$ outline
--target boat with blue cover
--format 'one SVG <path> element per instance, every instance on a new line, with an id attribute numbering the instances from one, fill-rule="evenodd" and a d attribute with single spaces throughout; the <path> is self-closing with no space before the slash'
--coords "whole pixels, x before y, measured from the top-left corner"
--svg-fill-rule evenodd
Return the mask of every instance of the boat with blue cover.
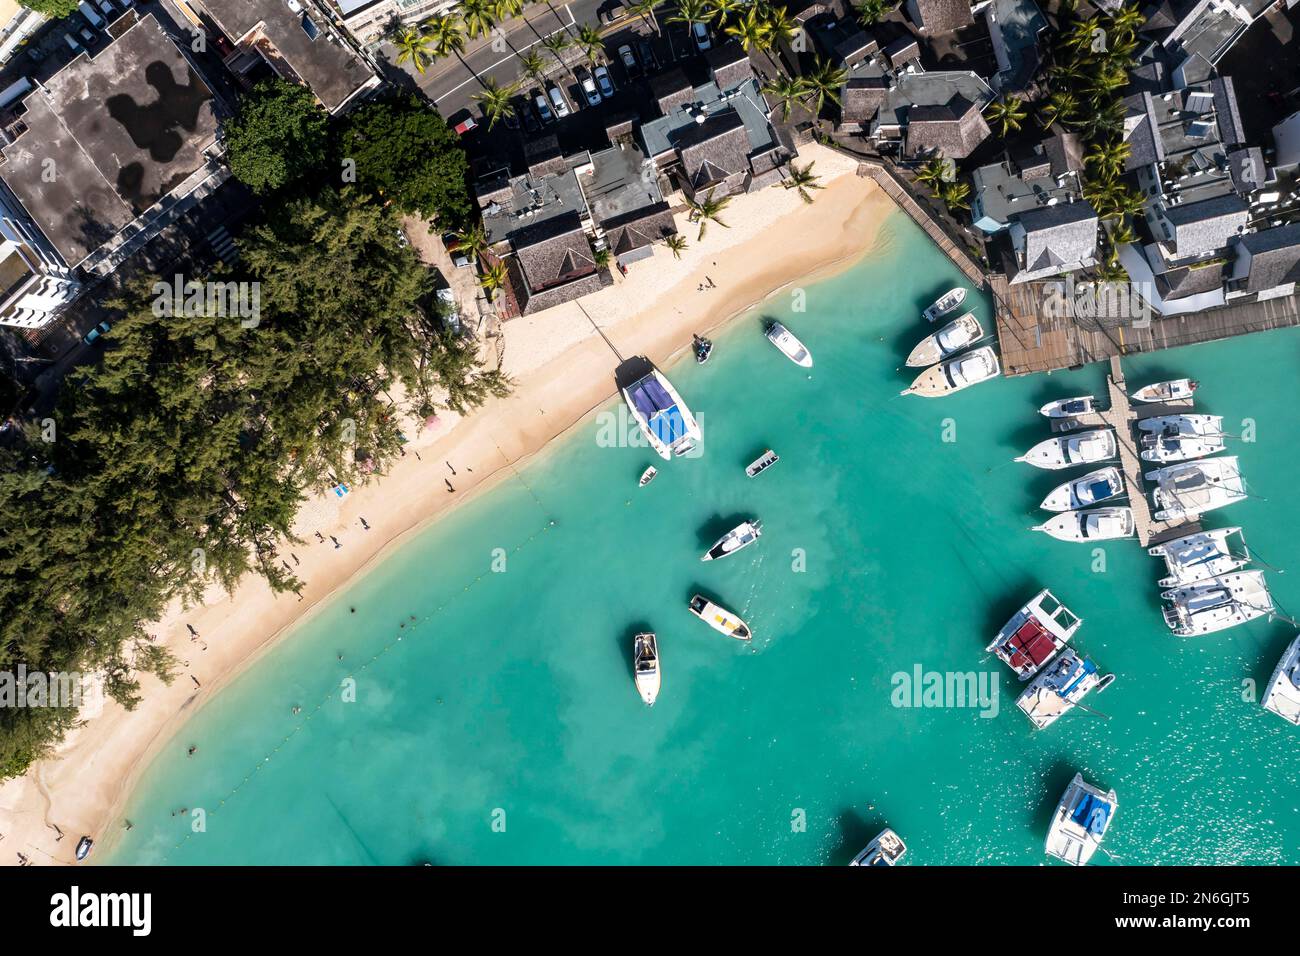
<path id="1" fill-rule="evenodd" d="M 1099 469 L 1060 485 L 1045 497 L 1040 506 L 1047 511 L 1062 512 L 1092 507 L 1125 494 L 1125 485 L 1118 467 L 1110 466 Z"/>
<path id="2" fill-rule="evenodd" d="M 654 450 L 665 460 L 691 452 L 701 438 L 701 431 L 690 410 L 666 377 L 656 369 L 652 368 L 647 374 L 622 389 L 623 396 L 632 414 Z"/>
<path id="3" fill-rule="evenodd" d="M 1101 692 L 1113 682 L 1114 674 L 1102 676 L 1091 658 L 1082 657 L 1072 648 L 1066 647 L 1051 663 L 1044 667 L 1017 700 L 1017 707 L 1027 716 L 1037 729 L 1044 729 L 1069 711 L 1094 689 Z"/>
<path id="4" fill-rule="evenodd" d="M 1105 793 L 1085 780 L 1077 772 L 1063 795 L 1049 827 L 1045 845 L 1045 853 L 1074 866 L 1087 865 L 1099 847 L 1117 811 L 1117 795 L 1113 789 Z"/>

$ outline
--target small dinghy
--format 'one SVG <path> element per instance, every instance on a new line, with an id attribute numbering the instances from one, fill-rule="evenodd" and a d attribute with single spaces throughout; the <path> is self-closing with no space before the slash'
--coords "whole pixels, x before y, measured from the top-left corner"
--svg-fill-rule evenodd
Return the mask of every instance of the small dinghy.
<path id="1" fill-rule="evenodd" d="M 1049 493 L 1039 506 L 1047 511 L 1062 512 L 1091 507 L 1125 494 L 1124 483 L 1119 469 L 1113 465 L 1089 473 L 1059 486 Z"/>
<path id="2" fill-rule="evenodd" d="M 697 335 L 693 335 L 693 347 L 697 363 L 702 365 L 707 361 L 711 354 L 713 347 L 712 341 L 707 338 Z"/>
<path id="3" fill-rule="evenodd" d="M 654 705 L 661 686 L 661 679 L 656 635 L 652 633 L 640 633 L 634 637 L 634 665 L 635 681 L 638 692 L 647 705 Z"/>
<path id="4" fill-rule="evenodd" d="M 913 394 L 929 398 L 947 395 L 998 376 L 1001 372 L 997 356 L 991 346 L 986 346 L 949 359 L 922 372 L 909 387 L 899 394 L 905 395 Z"/>
<path id="5" fill-rule="evenodd" d="M 657 475 L 657 469 L 653 466 L 649 466 L 642 474 L 639 481 L 639 487 L 643 487 L 649 484 Z"/>
<path id="6" fill-rule="evenodd" d="M 748 477 L 753 478 L 767 469 L 779 461 L 779 457 L 772 449 L 767 449 L 762 455 L 746 467 L 746 473 Z"/>
<path id="7" fill-rule="evenodd" d="M 1095 398 L 1090 395 L 1058 400 L 1046 404 L 1040 408 L 1040 414 L 1053 419 L 1059 419 L 1070 418 L 1092 413 L 1096 411 Z"/>
<path id="8" fill-rule="evenodd" d="M 1070 542 L 1086 542 L 1133 537 L 1136 527 L 1131 508 L 1125 507 L 1103 507 L 1088 510 L 1064 512 L 1031 529 L 1044 532 L 1059 540 Z"/>
<path id="9" fill-rule="evenodd" d="M 1057 470 L 1083 464 L 1094 464 L 1113 459 L 1118 455 L 1118 445 L 1113 428 L 1091 430 L 1044 440 L 1016 459 L 1042 469 Z"/>
<path id="10" fill-rule="evenodd" d="M 1076 866 L 1087 865 L 1099 847 L 1117 811 L 1117 796 L 1113 789 L 1105 793 L 1095 786 L 1086 782 L 1077 772 L 1063 795 L 1049 827 L 1045 848 L 1046 854 Z"/>
<path id="11" fill-rule="evenodd" d="M 796 364 L 802 367 L 809 368 L 813 366 L 813 361 L 810 351 L 786 327 L 779 322 L 774 321 L 769 324 L 765 331 L 766 337 L 787 357 Z"/>
<path id="12" fill-rule="evenodd" d="M 733 554 L 757 541 L 761 534 L 761 523 L 757 518 L 741 523 L 717 541 L 702 557 L 702 561 L 716 560 Z"/>
<path id="13" fill-rule="evenodd" d="M 906 845 L 893 829 L 887 828 L 878 835 L 850 862 L 849 866 L 884 866 L 891 867 L 897 865 L 906 852 Z"/>
<path id="14" fill-rule="evenodd" d="M 736 615 L 696 593 L 692 598 L 688 606 L 691 612 L 720 633 L 739 640 L 748 641 L 752 639 L 752 633 L 747 625 Z"/>
<path id="15" fill-rule="evenodd" d="M 89 836 L 83 835 L 75 848 L 75 857 L 78 862 L 84 861 L 92 850 L 94 842 Z"/>
<path id="16" fill-rule="evenodd" d="M 1150 403 L 1192 399 L 1194 391 L 1199 387 L 1199 383 L 1190 379 L 1184 378 L 1149 385 L 1138 389 L 1129 395 L 1132 401 L 1140 403 Z"/>
<path id="17" fill-rule="evenodd" d="M 909 355 L 905 364 L 909 367 L 928 367 L 965 349 L 983 337 L 983 329 L 973 313 L 969 312 L 943 326 L 936 332 L 921 340 Z"/>
<path id="18" fill-rule="evenodd" d="M 1268 688 L 1261 702 L 1265 709 L 1300 727 L 1300 635 L 1288 647 L 1269 681 Z"/>
<path id="19" fill-rule="evenodd" d="M 924 321 L 933 322 L 947 313 L 958 307 L 965 299 L 967 290 L 961 286 L 950 290 L 938 299 L 921 314 Z"/>

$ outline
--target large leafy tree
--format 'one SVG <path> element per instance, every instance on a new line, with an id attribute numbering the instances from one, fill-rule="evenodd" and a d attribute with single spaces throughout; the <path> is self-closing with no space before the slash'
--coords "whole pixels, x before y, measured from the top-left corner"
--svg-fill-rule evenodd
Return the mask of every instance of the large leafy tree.
<path id="1" fill-rule="evenodd" d="M 22 5 L 47 17 L 54 18 L 66 17 L 77 10 L 78 0 L 22 0 Z"/>
<path id="2" fill-rule="evenodd" d="M 267 194 L 304 180 L 319 171 L 328 153 L 328 117 L 308 88 L 277 78 L 261 82 L 240 101 L 238 114 L 224 125 L 229 164 L 235 176 L 259 194 Z"/>

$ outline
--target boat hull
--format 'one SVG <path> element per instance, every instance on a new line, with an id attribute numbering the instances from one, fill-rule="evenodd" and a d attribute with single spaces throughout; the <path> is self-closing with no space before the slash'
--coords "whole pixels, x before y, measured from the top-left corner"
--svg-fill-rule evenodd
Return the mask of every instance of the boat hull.
<path id="1" fill-rule="evenodd" d="M 1284 653 L 1270 679 L 1268 687 L 1261 704 L 1268 711 L 1295 725 L 1300 726 L 1300 636 L 1297 636 Z"/>
<path id="2" fill-rule="evenodd" d="M 1100 846 L 1118 808 L 1115 790 L 1104 793 L 1098 788 L 1086 782 L 1077 772 L 1071 783 L 1066 789 L 1050 824 L 1045 845 L 1046 854 L 1074 866 L 1086 865 Z"/>
<path id="3" fill-rule="evenodd" d="M 1034 528 L 1062 541 L 1079 543 L 1127 538 L 1134 535 L 1136 527 L 1131 509 L 1126 507 L 1112 507 L 1063 512 Z"/>
<path id="4" fill-rule="evenodd" d="M 631 414 L 653 450 L 664 460 L 690 453 L 702 438 L 700 428 L 691 411 L 671 383 L 656 369 L 652 369 L 648 374 L 622 389 L 622 394 Z"/>
<path id="5" fill-rule="evenodd" d="M 785 326 L 778 322 L 773 322 L 766 330 L 765 335 L 778 350 L 798 366 L 808 368 L 813 367 L 813 359 L 810 352 L 803 343 L 788 330 Z"/>
<path id="6" fill-rule="evenodd" d="M 648 706 L 653 706 L 661 688 L 661 677 L 656 635 L 652 633 L 642 633 L 634 637 L 634 664 L 635 684 L 639 695 Z"/>
<path id="7" fill-rule="evenodd" d="M 1107 428 L 1079 432 L 1047 439 L 1037 444 L 1023 455 L 1015 459 L 1045 470 L 1060 470 L 1080 465 L 1099 464 L 1117 457 L 1118 446 L 1113 429 Z"/>
<path id="8" fill-rule="evenodd" d="M 966 298 L 967 290 L 963 287 L 955 287 L 947 292 L 922 312 L 923 321 L 933 322 L 950 312 L 962 304 Z"/>

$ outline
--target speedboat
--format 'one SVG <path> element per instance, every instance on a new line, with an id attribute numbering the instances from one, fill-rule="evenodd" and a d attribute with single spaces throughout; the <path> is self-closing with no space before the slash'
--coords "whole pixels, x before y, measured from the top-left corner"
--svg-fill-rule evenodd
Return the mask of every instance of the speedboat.
<path id="1" fill-rule="evenodd" d="M 1169 574 L 1158 581 L 1161 587 L 1170 588 L 1197 583 L 1239 570 L 1251 560 L 1240 527 L 1230 527 L 1191 534 L 1148 548 L 1149 555 L 1164 558 Z M 1233 553 L 1230 540 L 1234 535 L 1239 538 L 1241 554 Z"/>
<path id="2" fill-rule="evenodd" d="M 899 394 L 915 394 L 924 397 L 938 397 L 952 393 L 998 376 L 1002 372 L 996 354 L 991 346 L 985 346 L 949 359 L 922 372 L 909 387 Z"/>
<path id="3" fill-rule="evenodd" d="M 75 857 L 78 862 L 84 861 L 91 851 L 94 841 L 87 835 L 83 835 L 79 841 L 75 849 Z"/>
<path id="4" fill-rule="evenodd" d="M 896 866 L 906 852 L 906 846 L 900 837 L 891 828 L 887 828 L 878 835 L 850 862 L 849 866 Z"/>
<path id="5" fill-rule="evenodd" d="M 1149 385 L 1138 389 L 1129 395 L 1132 401 L 1140 403 L 1153 403 L 1192 399 L 1194 391 L 1199 387 L 1199 383 L 1190 379 L 1184 378 Z"/>
<path id="6" fill-rule="evenodd" d="M 649 466 L 642 474 L 639 480 L 639 487 L 643 487 L 649 484 L 657 475 L 657 469 L 653 466 Z"/>
<path id="7" fill-rule="evenodd" d="M 1097 410 L 1094 397 L 1090 395 L 1058 400 L 1047 403 L 1040 408 L 1040 414 L 1050 418 L 1057 419 L 1070 418 L 1092 413 Z"/>
<path id="8" fill-rule="evenodd" d="M 668 460 L 674 455 L 681 456 L 693 450 L 701 437 L 701 431 L 691 412 L 669 381 L 657 369 L 653 369 L 637 381 L 622 389 L 623 396 L 633 416 L 652 447 L 663 459 Z"/>
<path id="9" fill-rule="evenodd" d="M 767 449 L 762 455 L 745 468 L 747 476 L 751 478 L 756 476 L 779 461 L 779 457 L 772 449 Z"/>
<path id="10" fill-rule="evenodd" d="M 1069 711 L 1094 689 L 1100 693 L 1113 682 L 1115 674 L 1101 676 L 1091 659 L 1081 656 L 1072 648 L 1067 647 L 1049 664 L 1038 675 L 1017 699 L 1017 707 L 1027 716 L 1037 729 L 1044 729 Z"/>
<path id="11" fill-rule="evenodd" d="M 1022 681 L 1029 679 L 1065 646 L 1083 622 L 1067 608 L 1047 589 L 1043 589 L 1014 615 L 986 648 L 1010 667 Z"/>
<path id="12" fill-rule="evenodd" d="M 1070 542 L 1086 542 L 1127 538 L 1135 534 L 1136 526 L 1131 507 L 1102 507 L 1080 511 L 1068 511 L 1054 516 L 1042 524 L 1030 529 L 1044 532 L 1059 540 Z"/>
<path id="13" fill-rule="evenodd" d="M 1044 469 L 1057 470 L 1083 464 L 1094 464 L 1113 459 L 1118 455 L 1118 445 L 1113 428 L 1103 428 L 1090 430 L 1044 440 L 1016 459 Z"/>
<path id="14" fill-rule="evenodd" d="M 1086 865 L 1099 847 L 1117 810 L 1117 795 L 1113 789 L 1104 793 L 1097 787 L 1086 782 L 1077 772 L 1062 797 L 1048 830 L 1045 848 L 1046 854 L 1076 866 Z"/>
<path id="15" fill-rule="evenodd" d="M 1156 483 L 1153 499 L 1157 509 L 1153 517 L 1159 521 L 1195 518 L 1205 512 L 1232 504 L 1248 497 L 1236 455 L 1177 464 L 1145 474 L 1146 479 Z"/>
<path id="16" fill-rule="evenodd" d="M 1300 635 L 1289 646 L 1283 655 L 1269 682 L 1268 688 L 1261 702 L 1263 707 L 1295 725 L 1300 725 Z"/>
<path id="17" fill-rule="evenodd" d="M 698 335 L 693 335 L 693 348 L 697 363 L 702 364 L 706 363 L 711 354 L 713 347 L 712 340 Z"/>
<path id="18" fill-rule="evenodd" d="M 1231 628 L 1274 612 L 1274 603 L 1261 571 L 1239 571 L 1163 592 L 1160 596 L 1171 603 L 1162 610 L 1166 622 L 1175 635 L 1186 637 L 1199 636 Z"/>
<path id="19" fill-rule="evenodd" d="M 696 593 L 689 602 L 689 610 L 716 630 L 725 635 L 743 641 L 751 641 L 752 633 L 746 624 L 736 615 Z"/>
<path id="20" fill-rule="evenodd" d="M 940 361 L 965 349 L 984 336 L 983 329 L 973 313 L 968 312 L 945 325 L 936 332 L 921 340 L 909 355 L 905 365 L 911 367 L 927 367 Z"/>
<path id="21" fill-rule="evenodd" d="M 634 665 L 635 681 L 638 692 L 646 704 L 652 706 L 655 702 L 661 686 L 661 679 L 656 635 L 652 633 L 640 633 L 634 637 Z"/>
<path id="22" fill-rule="evenodd" d="M 964 287 L 957 287 L 950 290 L 925 309 L 922 314 L 922 318 L 928 322 L 932 322 L 958 307 L 965 299 L 967 291 Z"/>
<path id="23" fill-rule="evenodd" d="M 1113 465 L 1088 473 L 1081 477 L 1062 484 L 1049 493 L 1040 505 L 1045 511 L 1061 512 L 1093 506 L 1125 494 L 1125 485 L 1119 469 Z"/>
<path id="24" fill-rule="evenodd" d="M 701 560 L 706 561 L 719 559 L 731 555 L 757 541 L 761 534 L 761 523 L 757 518 L 742 523 L 721 538 L 702 556 Z"/>
<path id="25" fill-rule="evenodd" d="M 773 321 L 769 324 L 765 332 L 766 337 L 787 357 L 796 364 L 802 367 L 809 368 L 813 366 L 813 360 L 810 352 L 782 323 Z"/>

